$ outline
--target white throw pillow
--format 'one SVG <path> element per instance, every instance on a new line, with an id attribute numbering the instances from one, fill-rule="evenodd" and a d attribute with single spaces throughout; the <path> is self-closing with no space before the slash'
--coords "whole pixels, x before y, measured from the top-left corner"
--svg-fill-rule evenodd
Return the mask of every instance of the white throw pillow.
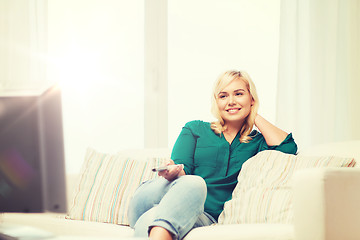
<path id="1" fill-rule="evenodd" d="M 158 156 L 142 154 L 141 150 L 135 151 L 124 151 L 117 154 L 109 154 L 97 152 L 96 150 L 89 148 L 86 153 L 85 160 L 83 164 L 79 180 L 75 190 L 73 203 L 67 216 L 68 219 L 92 221 L 128 225 L 127 210 L 132 196 L 134 192 L 141 183 L 147 180 L 157 177 L 157 173 L 152 172 L 151 169 L 156 166 L 161 165 L 171 157 L 167 156 Z"/>
<path id="2" fill-rule="evenodd" d="M 292 201 L 291 182 L 293 174 L 298 170 L 306 168 L 327 167 L 352 167 L 356 164 L 353 158 L 347 158 L 328 156 L 317 157 L 292 155 L 273 150 L 259 152 L 259 153 L 245 162 L 238 177 L 238 183 L 233 192 L 231 200 L 226 202 L 223 211 L 219 217 L 219 224 L 226 224 L 257 223 L 293 223 Z"/>

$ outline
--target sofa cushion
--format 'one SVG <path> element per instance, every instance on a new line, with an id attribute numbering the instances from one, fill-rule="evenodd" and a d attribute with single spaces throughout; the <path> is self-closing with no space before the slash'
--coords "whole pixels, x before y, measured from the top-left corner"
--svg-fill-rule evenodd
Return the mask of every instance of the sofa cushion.
<path id="1" fill-rule="evenodd" d="M 1 224 L 4 224 L 16 227 L 31 227 L 51 233 L 57 236 L 72 236 L 68 239 L 77 239 L 75 240 L 84 239 L 91 239 L 100 238 L 104 239 L 117 237 L 119 239 L 128 238 L 134 236 L 134 231 L 130 227 L 104 223 L 65 219 L 65 215 L 60 215 L 56 213 L 6 213 L 1 216 Z M 33 237 L 18 238 L 21 239 L 38 239 Z M 50 239 L 63 239 L 61 238 L 55 237 Z M 39 239 L 46 239 L 43 236 Z"/>
<path id="2" fill-rule="evenodd" d="M 185 236 L 184 240 L 244 240 L 294 240 L 294 228 L 292 224 L 238 224 L 220 225 L 218 224 L 216 225 L 196 228 L 192 230 Z"/>
<path id="3" fill-rule="evenodd" d="M 74 191 L 74 198 L 68 212 L 67 218 L 77 220 L 83 220 L 119 224 L 128 225 L 127 209 L 132 196 L 139 184 L 147 180 L 157 177 L 157 174 L 150 170 L 154 167 L 163 164 L 170 157 L 166 154 L 156 154 L 152 151 L 149 155 L 147 151 L 128 150 L 114 154 L 109 154 L 98 152 L 96 150 L 89 148 L 86 153 L 79 179 Z"/>
<path id="4" fill-rule="evenodd" d="M 319 167 L 354 167 L 355 161 L 351 158 L 347 158 L 328 156 L 317 157 L 299 156 L 284 153 L 272 150 L 268 150 L 259 153 L 244 163 L 241 171 L 238 177 L 238 183 L 233 192 L 232 199 L 224 204 L 224 209 L 219 218 L 219 223 L 225 224 L 248 223 L 293 223 L 291 184 L 293 173 L 301 169 Z"/>

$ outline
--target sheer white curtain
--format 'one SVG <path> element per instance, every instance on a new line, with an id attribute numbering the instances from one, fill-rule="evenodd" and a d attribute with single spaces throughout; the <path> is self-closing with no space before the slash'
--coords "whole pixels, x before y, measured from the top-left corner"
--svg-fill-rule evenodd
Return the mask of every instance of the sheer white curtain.
<path id="1" fill-rule="evenodd" d="M 0 0 L 0 94 L 4 91 L 42 88 L 52 82 L 58 82 L 62 88 L 64 136 L 66 167 L 68 172 L 78 172 L 81 168 L 86 147 L 92 147 L 98 151 L 112 153 L 128 148 L 144 148 L 144 0 L 50 0 Z"/>
<path id="2" fill-rule="evenodd" d="M 319 143 L 360 139 L 360 91 L 360 0 L 281 0 L 280 38 L 279 71 L 277 109 L 277 124 L 288 131 L 292 131 L 300 148 Z"/>
<path id="3" fill-rule="evenodd" d="M 46 84 L 46 60 L 47 38 L 47 0 L 0 0 L 0 90 L 29 89 L 38 87 Z"/>

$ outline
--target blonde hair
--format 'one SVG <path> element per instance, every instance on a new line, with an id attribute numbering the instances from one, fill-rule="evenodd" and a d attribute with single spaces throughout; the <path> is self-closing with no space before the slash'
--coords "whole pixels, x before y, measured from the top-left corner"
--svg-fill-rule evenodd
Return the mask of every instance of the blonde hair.
<path id="1" fill-rule="evenodd" d="M 240 131 L 240 137 L 239 139 L 241 143 L 246 143 L 253 139 L 249 135 L 253 128 L 259 105 L 259 101 L 255 85 L 246 71 L 239 71 L 231 70 L 221 74 L 215 83 L 213 91 L 211 113 L 216 117 L 218 121 L 212 122 L 211 125 L 211 129 L 217 134 L 221 135 L 226 129 L 225 123 L 220 114 L 217 103 L 218 94 L 229 84 L 233 81 L 239 79 L 244 81 L 249 92 L 252 97 L 253 103 L 251 110 L 244 123 Z"/>

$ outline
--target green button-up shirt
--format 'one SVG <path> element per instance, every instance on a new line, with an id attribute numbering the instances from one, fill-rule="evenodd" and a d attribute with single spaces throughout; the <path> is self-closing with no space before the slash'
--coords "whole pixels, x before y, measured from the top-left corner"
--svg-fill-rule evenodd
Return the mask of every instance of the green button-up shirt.
<path id="1" fill-rule="evenodd" d="M 210 127 L 210 122 L 196 121 L 190 121 L 184 126 L 173 148 L 171 158 L 177 164 L 184 164 L 184 170 L 187 175 L 197 175 L 202 177 L 205 181 L 207 185 L 207 196 L 205 204 L 205 211 L 217 219 L 223 209 L 224 203 L 231 199 L 232 192 L 237 184 L 237 178 L 243 163 L 247 160 L 261 151 L 266 150 L 277 150 L 286 153 L 295 154 L 297 151 L 297 146 L 293 138 L 291 132 L 280 145 L 272 146 L 267 145 L 266 141 L 261 133 L 255 130 L 250 133 L 252 140 L 248 143 L 241 143 L 239 140 L 240 134 L 239 132 L 230 145 L 225 138 L 213 132 Z"/>

